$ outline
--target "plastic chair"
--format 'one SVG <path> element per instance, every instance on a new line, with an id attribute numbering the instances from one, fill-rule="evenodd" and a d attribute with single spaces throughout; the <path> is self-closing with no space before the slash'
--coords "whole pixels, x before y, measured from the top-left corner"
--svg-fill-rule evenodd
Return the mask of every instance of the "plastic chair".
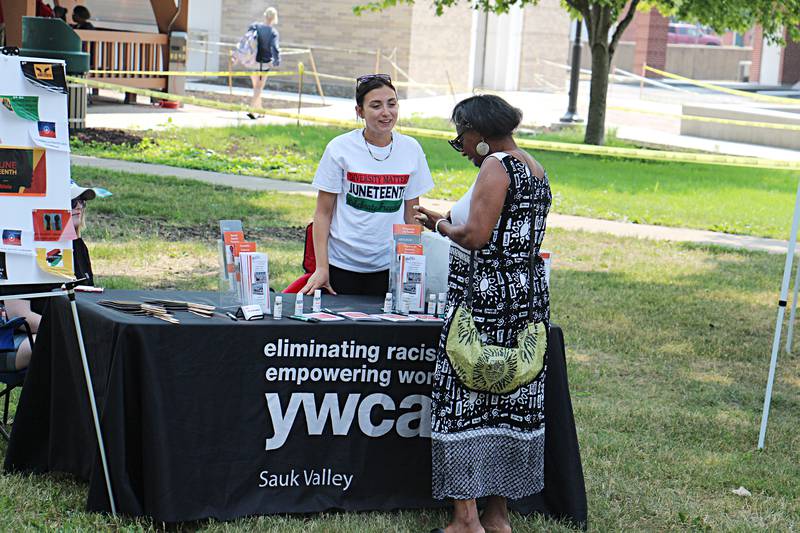
<path id="1" fill-rule="evenodd" d="M 27 372 L 27 368 L 15 371 L 0 372 L 0 383 L 5 384 L 5 388 L 0 392 L 0 398 L 3 398 L 4 407 L 2 421 L 0 424 L 0 432 L 6 440 L 10 439 L 10 424 L 8 420 L 10 397 L 14 389 L 23 385 Z M 33 336 L 30 327 L 25 319 L 21 317 L 17 317 L 4 323 L 0 324 L 0 357 L 4 357 L 9 353 L 13 353 L 17 351 L 14 345 L 14 333 L 20 326 L 24 327 L 26 333 L 32 348 L 34 344 Z"/>
<path id="2" fill-rule="evenodd" d="M 306 227 L 305 234 L 304 255 L 302 265 L 305 274 L 290 284 L 287 288 L 282 291 L 284 293 L 298 293 L 305 285 L 310 277 L 316 269 L 316 262 L 313 239 L 313 222 Z"/>

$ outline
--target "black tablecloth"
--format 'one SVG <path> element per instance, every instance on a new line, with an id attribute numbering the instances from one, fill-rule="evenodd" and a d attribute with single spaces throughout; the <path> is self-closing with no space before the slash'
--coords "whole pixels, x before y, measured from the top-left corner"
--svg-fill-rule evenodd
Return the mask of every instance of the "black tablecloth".
<path id="1" fill-rule="evenodd" d="M 382 510 L 439 506 L 430 496 L 429 394 L 440 325 L 435 323 L 304 323 L 285 319 L 247 322 L 177 313 L 180 325 L 125 314 L 97 305 L 99 299 L 141 300 L 148 296 L 214 303 L 214 294 L 110 291 L 101 295 L 78 295 L 78 306 L 118 511 L 131 515 L 148 515 L 159 521 L 174 522 L 211 517 L 224 520 L 255 514 L 314 512 L 330 509 Z M 27 472 L 64 471 L 89 480 L 88 510 L 110 510 L 68 300 L 54 297 L 40 328 L 34 355 L 20 400 L 4 469 Z M 545 413 L 545 491 L 511 505 L 521 513 L 538 512 L 585 527 L 587 515 L 584 483 L 567 379 L 562 331 L 554 326 L 549 336 Z M 336 310 L 377 311 L 380 304 L 375 298 L 325 297 L 325 305 Z"/>

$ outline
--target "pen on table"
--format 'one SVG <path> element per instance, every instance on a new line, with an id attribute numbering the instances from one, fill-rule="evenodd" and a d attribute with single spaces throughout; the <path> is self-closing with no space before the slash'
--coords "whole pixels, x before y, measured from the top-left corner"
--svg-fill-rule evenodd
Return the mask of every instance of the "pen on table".
<path id="1" fill-rule="evenodd" d="M 225 315 L 234 321 L 238 321 L 238 318 L 234 314 L 230 312 L 226 312 Z"/>

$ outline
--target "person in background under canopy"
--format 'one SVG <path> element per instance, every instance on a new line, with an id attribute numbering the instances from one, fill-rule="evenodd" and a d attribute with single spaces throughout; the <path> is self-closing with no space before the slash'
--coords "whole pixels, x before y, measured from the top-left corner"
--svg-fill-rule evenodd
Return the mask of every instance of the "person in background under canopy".
<path id="1" fill-rule="evenodd" d="M 420 196 L 433 188 L 433 183 L 424 152 L 415 139 L 393 131 L 398 117 L 399 106 L 397 92 L 387 74 L 370 74 L 357 79 L 355 111 L 358 117 L 364 120 L 365 127 L 340 135 L 328 143 L 312 183 L 319 190 L 313 226 L 313 240 L 316 257 L 316 269 L 300 292 L 311 295 L 315 289 L 326 289 L 332 293 L 374 295 L 385 295 L 388 286 L 393 224 L 415 224 L 413 206 L 418 205 Z"/>

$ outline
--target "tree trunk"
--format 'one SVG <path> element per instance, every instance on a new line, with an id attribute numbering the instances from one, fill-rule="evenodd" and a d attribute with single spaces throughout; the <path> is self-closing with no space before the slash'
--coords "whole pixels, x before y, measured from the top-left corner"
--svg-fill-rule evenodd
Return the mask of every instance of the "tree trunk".
<path id="1" fill-rule="evenodd" d="M 611 58 L 606 41 L 609 35 L 607 30 L 599 36 L 602 41 L 593 43 L 591 50 L 592 66 L 589 109 L 584 143 L 595 145 L 603 145 L 605 132 L 605 120 L 609 75 L 610 62 Z"/>

